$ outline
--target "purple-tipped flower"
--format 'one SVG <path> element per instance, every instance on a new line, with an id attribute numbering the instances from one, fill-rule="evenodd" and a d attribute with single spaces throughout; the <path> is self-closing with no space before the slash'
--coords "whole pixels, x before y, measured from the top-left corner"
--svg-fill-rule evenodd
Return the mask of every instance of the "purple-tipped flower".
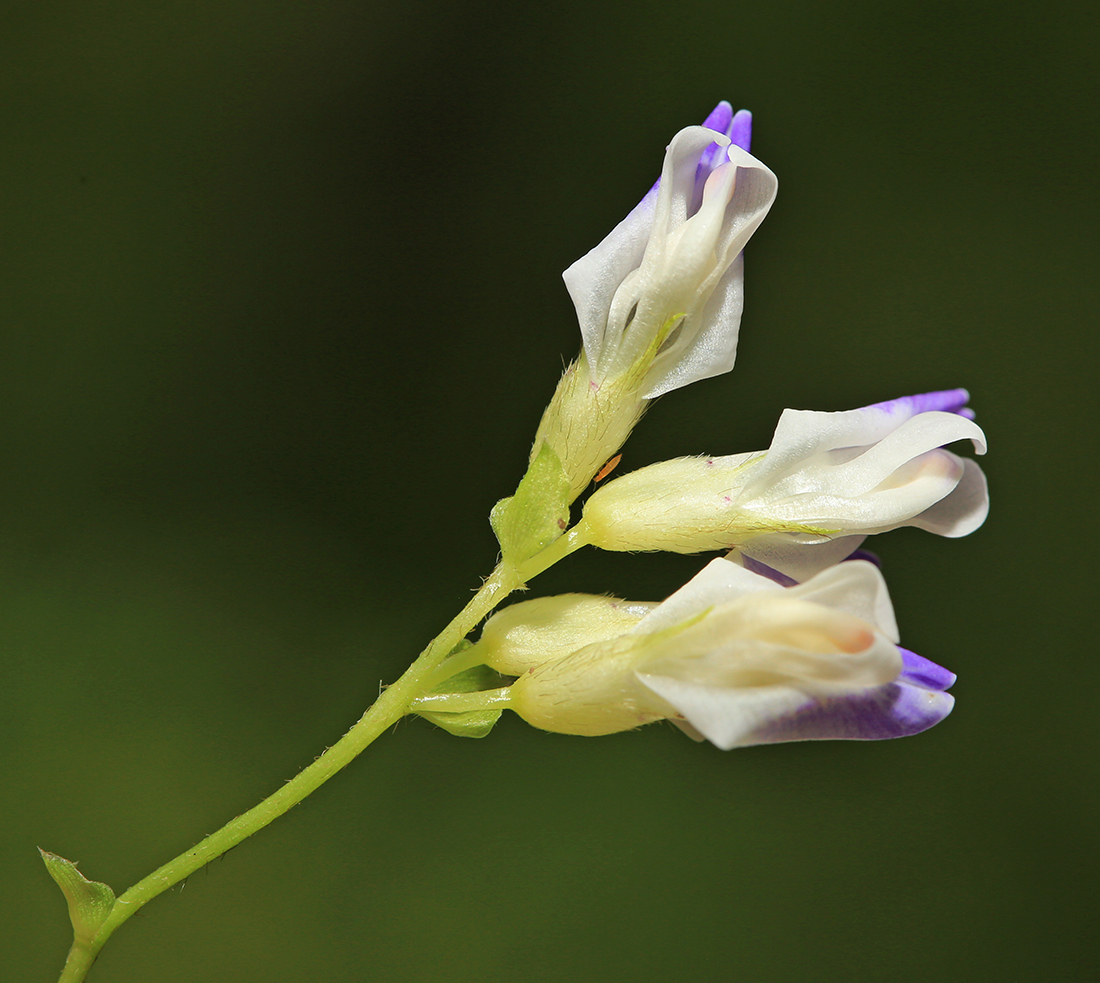
<path id="1" fill-rule="evenodd" d="M 614 550 L 662 550 L 689 552 L 731 548 L 797 581 L 850 556 L 866 536 L 910 524 L 951 538 L 966 535 L 982 524 L 989 508 L 985 479 L 977 464 L 943 449 L 949 443 L 969 438 L 979 454 L 985 451 L 985 435 L 965 410 L 966 390 L 953 390 L 904 398 L 844 412 L 783 411 L 768 451 L 720 457 L 682 458 L 655 464 L 610 481 L 588 498 L 579 535 L 596 547 Z"/>
<path id="2" fill-rule="evenodd" d="M 943 719 L 952 710 L 953 698 L 944 691 L 955 679 L 948 671 L 897 646 L 897 627 L 883 577 L 872 564 L 859 560 L 830 568 L 801 585 L 787 588 L 720 558 L 619 637 L 600 641 L 528 670 L 510 687 L 510 707 L 533 725 L 556 732 L 597 735 L 629 729 L 657 719 L 670 719 L 695 738 L 705 738 L 721 748 L 799 740 L 892 738 L 918 733 Z"/>
<path id="3" fill-rule="evenodd" d="M 751 112 L 743 109 L 734 113 L 729 102 L 721 101 L 704 121 L 702 126 L 726 136 L 732 145 L 750 153 L 752 118 Z M 722 163 L 724 147 L 718 143 L 712 143 L 703 154 L 699 166 L 707 168 L 707 173 Z M 705 182 L 706 173 L 701 176 Z"/>
<path id="4" fill-rule="evenodd" d="M 743 248 L 770 208 L 778 186 L 774 173 L 748 153 L 752 116 L 723 102 L 708 116 L 705 125 L 682 129 L 668 145 L 660 178 L 645 197 L 603 241 L 564 272 L 563 277 L 576 309 L 583 340 L 583 356 L 567 369 L 541 421 L 531 452 L 531 461 L 548 445 L 561 463 L 572 501 L 586 488 L 596 473 L 622 446 L 651 399 L 692 382 L 727 372 L 734 364 L 743 299 Z"/>
<path id="5" fill-rule="evenodd" d="M 562 274 L 578 314 L 591 379 L 596 386 L 634 374 L 640 394 L 647 400 L 698 380 L 729 371 L 734 362 L 743 298 L 742 248 L 770 209 L 778 182 L 770 170 L 748 153 L 752 115 L 743 110 L 735 114 L 724 101 L 699 125 L 679 131 L 667 149 L 661 178 L 635 209 L 601 243 Z"/>

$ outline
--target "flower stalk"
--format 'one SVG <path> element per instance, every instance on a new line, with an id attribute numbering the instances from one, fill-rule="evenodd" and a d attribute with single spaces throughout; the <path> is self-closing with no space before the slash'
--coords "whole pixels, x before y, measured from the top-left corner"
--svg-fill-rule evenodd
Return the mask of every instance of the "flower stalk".
<path id="1" fill-rule="evenodd" d="M 406 715 L 425 690 L 435 670 L 457 643 L 499 602 L 522 583 L 513 567 L 500 563 L 464 609 L 443 630 L 395 683 L 386 688 L 352 728 L 337 742 L 280 789 L 191 848 L 160 867 L 119 896 L 93 937 L 74 941 L 58 983 L 81 983 L 107 940 L 128 919 L 156 897 L 249 837 L 295 806 L 350 763 L 389 727 Z"/>

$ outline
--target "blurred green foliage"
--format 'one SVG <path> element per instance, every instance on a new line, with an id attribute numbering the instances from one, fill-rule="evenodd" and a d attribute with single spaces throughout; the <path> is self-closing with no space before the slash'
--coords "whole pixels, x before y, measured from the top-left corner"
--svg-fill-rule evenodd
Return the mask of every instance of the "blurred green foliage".
<path id="1" fill-rule="evenodd" d="M 755 112 L 754 151 L 780 175 L 779 202 L 749 248 L 747 305 L 737 369 L 659 401 L 629 444 L 620 470 L 683 453 L 728 453 L 764 447 L 781 408 L 842 409 L 917 391 L 966 385 L 989 436 L 993 511 L 986 529 L 957 543 L 906 530 L 878 541 L 907 645 L 960 672 L 954 717 L 921 738 L 868 745 L 789 745 L 722 753 L 661 726 L 592 741 L 533 732 L 507 713 L 485 741 L 462 741 L 412 719 L 299 808 L 139 914 L 105 948 L 91 981 L 525 981 L 850 979 L 870 982 L 1091 979 L 1096 810 L 1092 553 L 1097 285 L 1095 4 L 894 3 L 501 4 L 458 0 L 85 4 L 48 0 L 0 13 L 4 214 L 0 339 L 0 739 L 4 807 L 0 816 L 1 963 L 8 979 L 54 979 L 70 938 L 64 904 L 33 848 L 57 851 L 118 892 L 272 790 L 333 742 L 461 604 L 495 560 L 487 510 L 516 487 L 540 411 L 579 338 L 559 272 L 612 228 L 655 178 L 667 139 L 724 97 Z M 586 590 L 657 600 L 692 575 L 700 558 L 577 554 L 536 582 L 537 591 Z"/>

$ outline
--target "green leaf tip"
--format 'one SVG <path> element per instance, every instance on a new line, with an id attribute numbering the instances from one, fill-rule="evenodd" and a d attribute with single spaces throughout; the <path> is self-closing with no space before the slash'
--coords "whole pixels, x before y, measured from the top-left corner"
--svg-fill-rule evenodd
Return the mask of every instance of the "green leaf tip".
<path id="1" fill-rule="evenodd" d="M 40 854 L 51 876 L 61 889 L 68 904 L 75 940 L 86 944 L 90 943 L 110 913 L 115 903 L 115 894 L 107 884 L 87 879 L 77 868 L 75 863 L 57 855 L 39 848 Z"/>

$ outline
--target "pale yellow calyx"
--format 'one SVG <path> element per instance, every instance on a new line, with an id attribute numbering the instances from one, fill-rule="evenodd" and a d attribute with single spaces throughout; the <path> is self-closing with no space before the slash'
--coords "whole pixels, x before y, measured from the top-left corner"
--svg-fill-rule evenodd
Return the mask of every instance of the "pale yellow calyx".
<path id="1" fill-rule="evenodd" d="M 766 514 L 740 507 L 738 496 L 753 468 L 763 457 L 758 453 L 724 458 L 688 457 L 662 462 L 627 474 L 598 489 L 586 502 L 582 520 L 586 541 L 599 548 L 618 551 L 645 551 L 660 550 L 687 553 L 730 548 L 763 534 L 784 532 L 816 539 L 827 538 L 831 530 L 778 520 Z"/>
<path id="2" fill-rule="evenodd" d="M 626 635 L 590 645 L 565 657 L 531 669 L 512 683 L 510 708 L 531 725 L 549 731 L 587 736 L 598 736 L 630 729 L 677 714 L 672 706 L 639 683 L 634 670 L 646 660 L 651 640 L 646 636 Z"/>
<path id="3" fill-rule="evenodd" d="M 587 360 L 583 354 L 565 372 L 541 420 L 532 449 L 532 461 L 544 442 L 557 454 L 570 483 L 570 502 L 578 498 L 604 464 L 618 452 L 645 411 L 647 403 L 639 394 L 640 379 L 630 377 L 606 380 L 598 383 L 591 377 Z"/>
<path id="4" fill-rule="evenodd" d="M 630 602 L 611 597 L 583 594 L 567 594 L 534 599 L 509 606 L 486 621 L 476 648 L 483 662 L 502 674 L 518 676 L 537 666 L 562 657 L 593 643 L 613 638 L 626 633 L 655 607 L 656 603 Z"/>

